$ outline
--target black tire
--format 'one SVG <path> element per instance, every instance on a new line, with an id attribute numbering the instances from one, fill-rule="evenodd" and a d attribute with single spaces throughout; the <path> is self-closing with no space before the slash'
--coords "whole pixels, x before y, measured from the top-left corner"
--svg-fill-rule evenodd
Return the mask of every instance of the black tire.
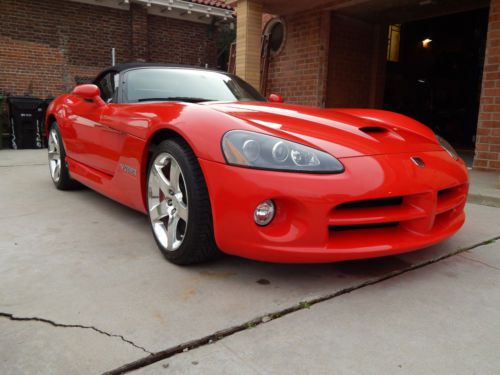
<path id="1" fill-rule="evenodd" d="M 53 122 L 49 128 L 49 139 L 51 136 L 51 132 L 56 132 L 57 138 L 55 141 L 57 144 L 59 155 L 60 165 L 59 167 L 60 169 L 58 178 L 55 177 L 52 170 L 50 153 L 51 155 L 51 139 L 48 140 L 49 164 L 49 171 L 53 182 L 56 188 L 60 190 L 71 190 L 81 188 L 81 184 L 71 178 L 69 172 L 68 166 L 66 160 L 66 155 L 61 135 L 57 123 Z"/>
<path id="2" fill-rule="evenodd" d="M 212 214 L 209 196 L 204 177 L 197 159 L 188 144 L 182 138 L 174 138 L 163 141 L 155 147 L 149 162 L 146 181 L 147 186 L 146 193 L 146 199 L 151 227 L 155 240 L 164 257 L 169 261 L 178 265 L 186 265 L 204 262 L 217 258 L 221 255 L 216 245 L 213 230 Z M 153 188 L 151 175 L 154 161 L 166 154 L 171 155 L 180 168 L 182 183 L 186 196 L 187 220 L 183 235 L 182 242 L 178 248 L 174 250 L 166 248 L 159 239 L 155 231 L 150 209 L 151 204 L 149 199 L 149 195 Z M 161 219 L 163 223 L 169 223 L 169 217 Z"/>

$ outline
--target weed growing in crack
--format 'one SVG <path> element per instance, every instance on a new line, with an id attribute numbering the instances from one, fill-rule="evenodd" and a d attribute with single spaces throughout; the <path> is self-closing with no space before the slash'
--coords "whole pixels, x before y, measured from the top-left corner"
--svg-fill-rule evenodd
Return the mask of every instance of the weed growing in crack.
<path id="1" fill-rule="evenodd" d="M 303 309 L 308 309 L 312 306 L 311 305 L 310 303 L 306 301 L 303 301 L 299 303 L 300 308 Z"/>

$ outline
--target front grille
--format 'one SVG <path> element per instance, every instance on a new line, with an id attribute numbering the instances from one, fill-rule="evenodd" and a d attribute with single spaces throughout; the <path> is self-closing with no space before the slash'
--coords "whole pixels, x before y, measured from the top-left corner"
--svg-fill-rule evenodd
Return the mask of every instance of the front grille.
<path id="1" fill-rule="evenodd" d="M 344 236 L 353 235 L 362 231 L 374 236 L 386 234 L 396 231 L 409 231 L 424 234 L 430 231 L 436 226 L 441 225 L 462 209 L 466 199 L 467 185 L 466 184 L 435 191 L 431 191 L 408 195 L 394 197 L 375 199 L 344 202 L 336 206 L 331 210 L 329 218 L 329 233 L 332 238 L 340 239 Z"/>
<path id="2" fill-rule="evenodd" d="M 365 224 L 353 225 L 334 225 L 330 226 L 330 231 L 340 232 L 345 231 L 357 230 L 366 229 L 389 228 L 393 228 L 398 226 L 400 222 L 390 222 L 386 223 Z"/>
<path id="3" fill-rule="evenodd" d="M 458 186 L 441 190 L 438 192 L 437 201 L 437 210 L 438 214 L 443 213 L 452 209 L 458 206 L 463 203 L 467 193 L 467 185 L 460 185 Z"/>
<path id="4" fill-rule="evenodd" d="M 360 208 L 379 207 L 394 206 L 401 205 L 403 201 L 403 197 L 393 197 L 389 198 L 385 198 L 366 200 L 355 201 L 343 203 L 335 207 L 337 210 L 353 208 Z"/>

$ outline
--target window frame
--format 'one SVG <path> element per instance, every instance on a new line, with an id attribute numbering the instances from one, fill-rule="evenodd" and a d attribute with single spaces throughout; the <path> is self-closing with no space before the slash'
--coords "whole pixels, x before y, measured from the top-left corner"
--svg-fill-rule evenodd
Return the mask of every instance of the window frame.
<path id="1" fill-rule="evenodd" d="M 136 67 L 125 70 L 120 73 L 120 83 L 119 87 L 117 91 L 119 91 L 118 97 L 119 103 L 126 104 L 138 104 L 138 102 L 129 100 L 127 95 L 128 87 L 128 77 L 129 73 L 137 70 L 152 69 L 185 70 L 185 69 L 200 70 L 195 68 L 185 67 L 184 66 L 180 67 L 152 66 L 144 66 L 140 67 Z M 233 75 L 227 73 L 222 71 L 215 71 L 218 73 L 226 75 L 232 77 Z M 252 87 L 256 92 L 257 94 L 261 95 L 258 90 Z M 265 97 L 262 95 L 262 101 L 266 101 Z"/>
<path id="2" fill-rule="evenodd" d="M 121 72 L 114 70 L 108 70 L 103 73 L 95 78 L 93 82 L 99 89 L 101 93 L 101 97 L 105 102 L 109 104 L 116 103 L 120 103 L 121 95 L 121 91 L 120 93 L 122 87 L 121 82 Z M 113 89 L 113 94 L 109 99 L 104 99 L 103 94 L 103 90 L 100 84 L 107 76 L 112 76 L 113 86 L 116 81 L 116 76 L 118 76 L 118 87 Z"/>

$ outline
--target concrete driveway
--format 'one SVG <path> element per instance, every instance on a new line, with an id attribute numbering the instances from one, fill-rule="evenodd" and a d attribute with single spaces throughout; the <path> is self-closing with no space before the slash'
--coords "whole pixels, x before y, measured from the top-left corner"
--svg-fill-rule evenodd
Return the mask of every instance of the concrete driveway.
<path id="1" fill-rule="evenodd" d="M 437 246 L 405 255 L 371 260 L 322 265 L 275 265 L 228 257 L 213 263 L 184 268 L 167 263 L 156 248 L 146 217 L 88 190 L 58 192 L 50 182 L 45 151 L 0 151 L 0 374 L 94 374 L 106 372 L 232 374 L 422 373 L 491 374 L 500 373 L 500 314 L 500 245 L 500 208 L 471 204 L 467 206 L 468 222 L 457 235 Z"/>

